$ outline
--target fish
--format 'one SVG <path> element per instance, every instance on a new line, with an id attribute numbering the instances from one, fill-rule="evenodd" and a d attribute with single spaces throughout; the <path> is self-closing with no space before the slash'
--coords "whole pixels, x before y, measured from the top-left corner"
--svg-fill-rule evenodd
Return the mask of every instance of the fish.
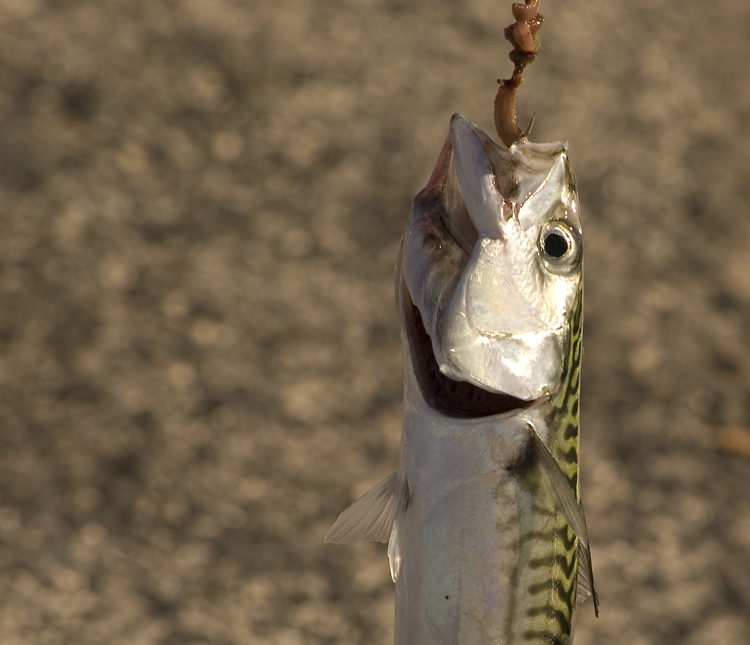
<path id="1" fill-rule="evenodd" d="M 414 199 L 398 255 L 395 282 L 404 358 L 404 418 L 399 469 L 343 511 L 326 535 L 326 542 L 387 541 L 390 571 L 395 584 L 395 645 L 513 645 L 519 643 L 570 644 L 577 607 L 591 596 L 598 615 L 586 522 L 580 496 L 579 465 L 579 406 L 583 303 L 583 238 L 576 180 L 568 159 L 567 142 L 533 143 L 521 135 L 507 147 L 499 144 L 465 117 L 454 113 L 449 132 L 427 185 Z"/>
<path id="2" fill-rule="evenodd" d="M 577 608 L 590 596 L 599 615 L 579 478 L 579 428 L 583 311 L 583 235 L 576 179 L 569 162 L 567 141 L 533 143 L 517 123 L 515 102 L 525 66 L 536 58 L 542 21 L 536 0 L 512 4 L 516 22 L 504 31 L 512 46 L 513 75 L 500 81 L 495 101 L 495 125 L 502 146 L 460 113 L 452 116 L 447 137 L 426 187 L 415 196 L 397 259 L 395 288 L 404 364 L 404 418 L 399 469 L 343 511 L 324 538 L 332 543 L 372 540 L 387 542 L 390 571 L 395 585 L 395 645 L 571 645 Z"/>

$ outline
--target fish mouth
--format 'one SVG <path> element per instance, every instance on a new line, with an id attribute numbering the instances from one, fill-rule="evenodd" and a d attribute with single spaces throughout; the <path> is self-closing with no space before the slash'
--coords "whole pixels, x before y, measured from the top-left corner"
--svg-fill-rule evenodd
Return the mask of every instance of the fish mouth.
<path id="1" fill-rule="evenodd" d="M 526 400 L 506 394 L 489 391 L 469 382 L 451 379 L 441 372 L 433 350 L 431 339 L 424 325 L 418 308 L 413 304 L 406 285 L 402 285 L 404 293 L 404 315 L 411 353 L 412 365 L 418 386 L 427 405 L 446 416 L 454 418 L 480 418 L 529 408 L 535 403 L 536 399 Z"/>

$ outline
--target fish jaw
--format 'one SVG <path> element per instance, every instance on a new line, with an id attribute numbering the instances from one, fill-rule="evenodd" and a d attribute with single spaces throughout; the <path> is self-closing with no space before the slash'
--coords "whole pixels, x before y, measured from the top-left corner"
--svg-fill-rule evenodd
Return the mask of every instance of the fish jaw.
<path id="1" fill-rule="evenodd" d="M 402 262 L 405 285 L 431 339 L 433 353 L 442 374 L 455 381 L 465 381 L 483 389 L 529 401 L 550 395 L 559 386 L 567 347 L 569 313 L 581 291 L 581 241 L 579 209 L 573 176 L 568 164 L 565 143 L 533 144 L 524 139 L 505 150 L 460 114 L 453 116 L 447 141 L 429 183 L 415 201 L 405 239 Z M 550 257 L 544 245 L 549 233 L 565 237 L 570 258 Z"/>

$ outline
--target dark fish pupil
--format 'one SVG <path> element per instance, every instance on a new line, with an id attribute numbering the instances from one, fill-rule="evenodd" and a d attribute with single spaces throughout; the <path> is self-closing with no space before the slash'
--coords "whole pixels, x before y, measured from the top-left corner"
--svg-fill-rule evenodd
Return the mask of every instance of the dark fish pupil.
<path id="1" fill-rule="evenodd" d="M 550 233 L 545 237 L 544 246 L 545 253 L 549 256 L 555 258 L 562 258 L 568 250 L 568 243 L 563 235 L 556 233 Z"/>

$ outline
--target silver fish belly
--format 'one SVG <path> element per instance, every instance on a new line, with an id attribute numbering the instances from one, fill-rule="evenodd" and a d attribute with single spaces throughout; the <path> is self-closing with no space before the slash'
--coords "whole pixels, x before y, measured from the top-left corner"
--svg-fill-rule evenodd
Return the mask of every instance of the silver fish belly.
<path id="1" fill-rule="evenodd" d="M 588 541 L 578 483 L 578 424 L 582 310 L 582 244 L 580 216 L 574 177 L 569 167 L 565 143 L 533 144 L 524 138 L 504 149 L 461 115 L 454 115 L 446 141 L 428 185 L 415 198 L 397 264 L 396 288 L 404 351 L 404 422 L 400 469 L 344 511 L 325 538 L 337 543 L 361 540 L 387 541 L 391 572 L 396 585 L 396 645 L 534 643 L 569 644 L 577 605 L 594 593 Z"/>

